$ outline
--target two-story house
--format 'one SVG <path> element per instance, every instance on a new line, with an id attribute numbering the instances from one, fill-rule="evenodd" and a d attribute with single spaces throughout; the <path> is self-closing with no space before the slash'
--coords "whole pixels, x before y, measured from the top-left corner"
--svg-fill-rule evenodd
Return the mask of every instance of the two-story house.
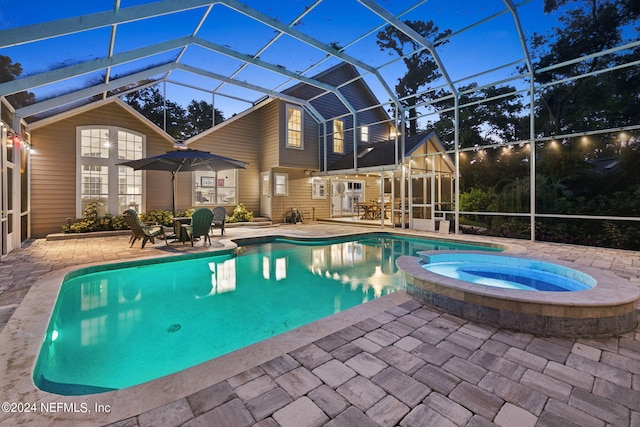
<path id="1" fill-rule="evenodd" d="M 409 218 L 431 218 L 437 203 L 451 202 L 453 164 L 449 159 L 432 153 L 444 151 L 435 134 L 407 137 L 401 150 L 402 139 L 392 120 L 353 66 L 341 63 L 315 76 L 314 80 L 339 89 L 337 93 L 304 82 L 284 90 L 282 98 L 266 98 L 245 111 L 184 142 L 186 146 L 247 162 L 245 169 L 177 174 L 176 208 L 182 210 L 194 207 L 223 205 L 229 211 L 241 202 L 257 216 L 269 217 L 273 222 L 283 222 L 287 212 L 293 208 L 303 211 L 308 219 L 366 218 L 359 205 L 373 201 L 393 202 L 389 212 L 384 213 L 389 222 L 410 224 Z M 174 149 L 176 143 L 170 136 L 119 99 L 92 103 L 36 122 L 26 128 L 31 143 L 30 220 L 25 226 L 36 239 L 58 231 L 67 219 L 80 217 L 84 206 L 91 200 L 100 199 L 106 211 L 117 215 L 130 206 L 140 211 L 171 208 L 171 175 L 161 171 L 136 171 L 118 164 L 125 160 L 156 155 Z"/>

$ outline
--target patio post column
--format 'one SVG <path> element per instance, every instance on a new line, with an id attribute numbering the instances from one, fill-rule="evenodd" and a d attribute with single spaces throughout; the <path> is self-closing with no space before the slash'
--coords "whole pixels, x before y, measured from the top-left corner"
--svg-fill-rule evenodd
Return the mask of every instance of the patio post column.
<path id="1" fill-rule="evenodd" d="M 407 222 L 409 222 L 405 220 L 405 215 L 407 214 L 406 197 L 405 198 L 406 190 L 406 179 L 407 179 L 405 162 L 406 148 L 405 126 L 404 111 L 400 117 L 400 129 L 402 129 L 400 137 L 401 150 L 401 161 L 402 167 L 401 171 L 400 192 L 400 203 L 401 216 L 400 214 L 401 222 L 401 228 L 403 229 L 407 228 Z"/>
<path id="2" fill-rule="evenodd" d="M 536 154 L 535 131 L 535 114 L 534 110 L 535 104 L 535 98 L 534 91 L 535 89 L 533 75 L 531 75 L 530 80 L 530 160 L 529 164 L 530 168 L 530 237 L 531 241 L 536 241 L 536 231 L 535 229 L 536 221 L 535 217 L 536 213 Z"/>
<path id="3" fill-rule="evenodd" d="M 323 159 L 323 165 L 324 165 L 323 169 L 326 173 L 328 171 L 328 167 L 327 142 L 327 120 L 323 121 L 323 138 L 322 144 L 324 148 Z"/>
<path id="4" fill-rule="evenodd" d="M 459 126 L 459 96 L 456 92 L 454 99 L 454 144 L 455 166 L 455 184 L 454 188 L 455 196 L 455 205 L 454 218 L 455 224 L 454 228 L 455 234 L 460 234 L 460 161 L 460 146 L 459 135 L 460 131 Z"/>
<path id="5" fill-rule="evenodd" d="M 380 173 L 380 210 L 381 228 L 384 228 L 385 205 L 384 196 L 384 185 L 385 173 L 383 169 Z"/>

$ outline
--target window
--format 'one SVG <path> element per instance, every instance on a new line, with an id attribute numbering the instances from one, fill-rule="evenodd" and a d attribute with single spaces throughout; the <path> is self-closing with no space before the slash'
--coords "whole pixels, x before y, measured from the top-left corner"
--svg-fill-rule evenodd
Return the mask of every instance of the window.
<path id="1" fill-rule="evenodd" d="M 313 178 L 312 183 L 312 199 L 326 199 L 327 197 L 326 186 L 327 188 L 327 182 L 325 178 Z"/>
<path id="2" fill-rule="evenodd" d="M 288 196 L 288 174 L 284 173 L 274 173 L 274 196 Z"/>
<path id="3" fill-rule="evenodd" d="M 344 153 L 344 122 L 341 120 L 334 120 L 334 124 L 333 147 L 333 153 Z"/>
<path id="4" fill-rule="evenodd" d="M 97 128 L 93 129 L 81 130 L 81 156 L 86 157 L 109 158 L 109 138 L 110 136 L 109 129 L 105 128 Z"/>
<path id="5" fill-rule="evenodd" d="M 361 129 L 361 142 L 365 142 L 365 143 L 369 142 L 369 127 L 367 126 L 362 126 Z"/>
<path id="6" fill-rule="evenodd" d="M 303 113 L 302 108 L 290 105 L 287 105 L 287 112 L 286 116 L 287 124 L 287 128 L 286 147 L 291 148 L 303 148 L 302 142 L 303 118 Z"/>
<path id="7" fill-rule="evenodd" d="M 83 200 L 97 200 L 108 201 L 108 184 L 109 172 L 108 167 L 94 164 L 82 164 L 82 190 L 81 192 Z M 83 203 L 83 208 L 87 206 Z"/>
<path id="8" fill-rule="evenodd" d="M 81 217 L 84 210 L 90 202 L 99 202 L 99 214 L 110 213 L 116 215 L 120 214 L 129 207 L 138 211 L 142 210 L 142 171 L 136 171 L 128 167 L 118 165 L 118 163 L 128 160 L 134 160 L 142 158 L 144 153 L 144 136 L 128 130 L 107 126 L 98 127 L 81 127 L 77 128 L 78 160 L 78 191 L 79 197 L 76 207 L 76 216 Z"/>
<path id="9" fill-rule="evenodd" d="M 234 168 L 228 170 L 221 170 L 216 172 L 210 171 L 197 171 L 193 173 L 194 179 L 194 197 L 193 206 L 212 205 L 237 205 L 237 172 Z"/>

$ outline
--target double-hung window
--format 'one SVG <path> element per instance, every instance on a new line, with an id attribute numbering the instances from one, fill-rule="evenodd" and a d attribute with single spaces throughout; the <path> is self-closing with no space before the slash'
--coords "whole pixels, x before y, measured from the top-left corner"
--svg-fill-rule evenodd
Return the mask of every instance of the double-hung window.
<path id="1" fill-rule="evenodd" d="M 287 124 L 286 147 L 289 148 L 294 148 L 303 149 L 303 111 L 301 107 L 290 105 L 285 106 L 287 110 L 286 119 Z"/>
<path id="2" fill-rule="evenodd" d="M 366 143 L 370 142 L 369 141 L 369 127 L 367 126 L 362 126 L 360 130 L 361 136 L 361 142 Z"/>
<path id="3" fill-rule="evenodd" d="M 274 173 L 274 187 L 273 192 L 274 196 L 288 196 L 288 173 Z"/>
<path id="4" fill-rule="evenodd" d="M 97 202 L 99 213 L 103 215 L 107 213 L 118 215 L 128 208 L 132 208 L 138 211 L 142 210 L 142 171 L 136 171 L 131 168 L 117 164 L 125 161 L 143 158 L 145 147 L 145 139 L 144 135 L 125 129 L 109 126 L 85 126 L 77 128 L 77 190 L 76 217 L 82 217 L 84 210 L 89 203 Z"/>

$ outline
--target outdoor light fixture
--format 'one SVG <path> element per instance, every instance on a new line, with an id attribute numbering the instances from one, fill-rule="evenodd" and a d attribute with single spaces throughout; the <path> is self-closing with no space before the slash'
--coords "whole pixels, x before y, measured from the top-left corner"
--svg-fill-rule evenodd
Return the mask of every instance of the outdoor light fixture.
<path id="1" fill-rule="evenodd" d="M 619 137 L 621 144 L 622 147 L 626 147 L 627 143 L 628 141 L 629 143 L 630 137 L 625 132 L 621 132 L 619 135 Z"/>
<path id="2" fill-rule="evenodd" d="M 21 136 L 15 132 L 11 131 L 8 136 L 7 141 L 7 147 L 17 146 L 20 145 L 21 140 Z"/>

